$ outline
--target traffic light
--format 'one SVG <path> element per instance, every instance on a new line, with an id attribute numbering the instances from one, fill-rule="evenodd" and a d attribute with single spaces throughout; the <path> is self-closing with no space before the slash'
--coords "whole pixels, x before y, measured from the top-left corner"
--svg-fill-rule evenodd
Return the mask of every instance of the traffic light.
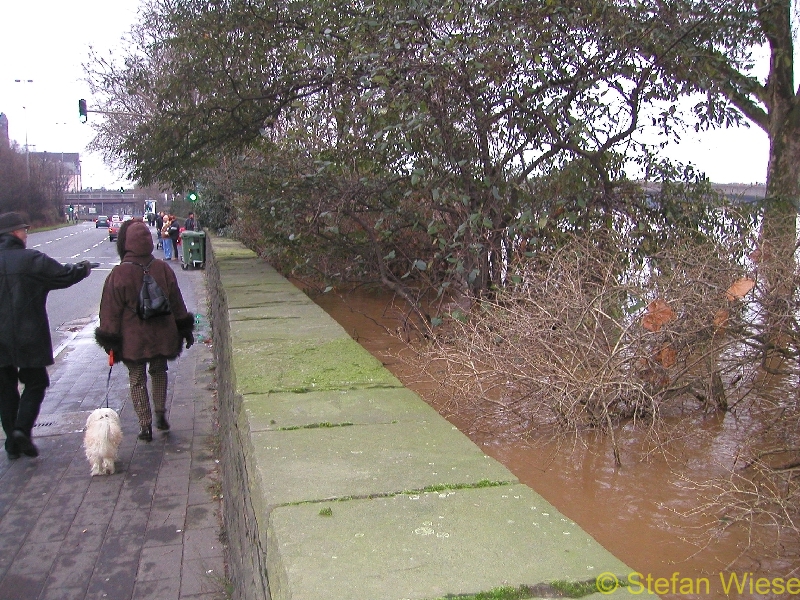
<path id="1" fill-rule="evenodd" d="M 88 119 L 88 114 L 86 100 L 84 99 L 79 99 L 79 119 L 81 123 L 86 123 Z"/>
<path id="2" fill-rule="evenodd" d="M 194 191 L 190 191 L 187 195 L 186 198 L 189 202 L 193 203 L 197 202 L 198 198 L 198 194 Z"/>
<path id="3" fill-rule="evenodd" d="M 74 212 L 74 206 L 71 204 L 68 209 L 71 216 Z"/>

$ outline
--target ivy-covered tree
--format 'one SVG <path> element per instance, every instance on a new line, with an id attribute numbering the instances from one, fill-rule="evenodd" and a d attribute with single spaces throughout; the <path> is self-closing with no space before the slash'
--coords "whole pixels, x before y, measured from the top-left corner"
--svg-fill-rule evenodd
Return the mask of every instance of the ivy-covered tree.
<path id="1" fill-rule="evenodd" d="M 472 296 L 502 284 L 515 237 L 534 227 L 529 217 L 540 210 L 530 181 L 578 160 L 583 164 L 585 194 L 565 213 L 588 228 L 610 228 L 625 196 L 617 194 L 614 184 L 624 177 L 625 160 L 635 156 L 653 173 L 652 154 L 634 142 L 643 103 L 672 97 L 674 91 L 632 45 L 620 44 L 617 35 L 624 18 L 589 0 L 571 5 L 510 0 L 464 4 L 423 0 L 402 3 L 302 2 L 286 4 L 233 0 L 222 4 L 194 1 L 178 3 L 154 0 L 132 36 L 133 46 L 121 65 L 95 59 L 92 78 L 98 91 L 105 91 L 100 107 L 111 114 L 95 143 L 144 183 L 159 181 L 183 188 L 220 160 L 243 158 L 249 174 L 228 191 L 249 199 L 250 218 L 269 224 L 290 255 L 304 233 L 337 245 L 394 290 L 408 277 L 429 278 L 433 285 L 453 285 Z M 670 112 L 666 109 L 660 121 L 668 124 Z"/>

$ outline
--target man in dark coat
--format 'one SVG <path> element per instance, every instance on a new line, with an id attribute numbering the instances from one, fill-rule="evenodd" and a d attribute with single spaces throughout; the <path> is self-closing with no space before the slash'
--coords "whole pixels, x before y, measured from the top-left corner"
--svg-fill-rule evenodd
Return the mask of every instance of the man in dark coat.
<path id="1" fill-rule="evenodd" d="M 0 420 L 6 436 L 5 447 L 9 459 L 16 459 L 22 453 L 28 456 L 38 456 L 38 450 L 31 440 L 31 434 L 48 386 L 50 382 L 46 367 L 54 363 L 52 343 L 46 305 L 47 295 L 51 290 L 67 288 L 88 276 L 91 270 L 89 261 L 64 265 L 36 250 L 26 248 L 28 224 L 20 214 L 12 212 L 0 215 L 0 320 Z M 23 393 L 19 394 L 19 383 L 24 385 Z"/>
<path id="2" fill-rule="evenodd" d="M 195 231 L 197 228 L 197 224 L 194 213 L 190 212 L 187 218 L 184 223 L 184 229 L 187 231 Z"/>
<path id="3" fill-rule="evenodd" d="M 194 315 L 187 310 L 174 272 L 166 262 L 153 257 L 153 239 L 147 226 L 141 220 L 131 220 L 122 224 L 118 233 L 117 248 L 121 263 L 113 268 L 105 282 L 100 305 L 100 324 L 95 333 L 96 342 L 112 355 L 115 362 L 123 362 L 128 369 L 131 399 L 140 423 L 139 440 L 152 441 L 152 416 L 147 386 L 147 372 L 151 379 L 152 397 L 157 429 L 166 431 L 170 428 L 165 416 L 167 384 L 167 361 L 174 359 L 181 353 L 183 341 L 188 349 L 193 343 Z M 145 268 L 169 300 L 172 313 L 147 319 L 140 318 L 137 309 Z"/>
<path id="4" fill-rule="evenodd" d="M 179 222 L 175 215 L 169 215 L 170 223 L 167 231 L 168 231 L 169 238 L 172 244 L 172 260 L 175 261 L 179 260 L 179 254 L 178 239 L 179 241 L 181 227 Z"/>

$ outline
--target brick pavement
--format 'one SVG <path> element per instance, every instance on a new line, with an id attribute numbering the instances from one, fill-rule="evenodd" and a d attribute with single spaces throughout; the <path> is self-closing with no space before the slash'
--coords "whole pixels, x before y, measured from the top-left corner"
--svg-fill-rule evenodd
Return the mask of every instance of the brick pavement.
<path id="1" fill-rule="evenodd" d="M 212 350 L 201 340 L 170 365 L 167 412 L 171 430 L 167 433 L 154 430 L 153 443 L 138 441 L 138 423 L 128 394 L 127 371 L 122 364 L 113 367 L 108 403 L 121 414 L 124 435 L 115 475 L 91 477 L 82 448 L 83 429 L 87 413 L 105 403 L 108 368 L 105 354 L 93 341 L 94 321 L 79 328 L 49 370 L 51 382 L 33 437 L 41 456 L 10 461 L 0 454 L 0 600 L 82 600 L 86 599 L 139 600 L 216 600 L 226 598 L 224 553 L 220 529 L 216 448 L 216 415 Z M 190 311 L 206 314 L 204 271 L 183 271 L 172 262 Z M 198 338 L 210 335 L 202 325 Z"/>

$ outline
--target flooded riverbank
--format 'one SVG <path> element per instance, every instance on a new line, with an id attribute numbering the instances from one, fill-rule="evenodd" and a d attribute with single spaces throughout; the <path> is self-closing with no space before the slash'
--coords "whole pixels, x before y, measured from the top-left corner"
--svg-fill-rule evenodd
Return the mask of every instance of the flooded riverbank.
<path id="1" fill-rule="evenodd" d="M 351 336 L 386 365 L 406 386 L 416 391 L 490 455 L 500 461 L 522 481 L 572 519 L 640 575 L 633 577 L 645 582 L 649 576 L 653 589 L 664 598 L 741 598 L 790 596 L 785 583 L 799 576 L 797 562 L 744 553 L 749 544 L 748 532 L 738 528 L 709 539 L 709 522 L 719 518 L 717 510 L 701 511 L 706 496 L 695 484 L 725 475 L 735 450 L 737 438 L 747 426 L 731 413 L 700 415 L 665 424 L 658 432 L 623 430 L 617 440 L 622 450 L 622 467 L 615 466 L 610 439 L 602 435 L 547 441 L 526 442 L 473 430 L 471 416 L 439 401 L 432 384 L 400 358 L 406 346 L 393 334 L 400 323 L 388 299 L 379 295 L 361 293 L 344 296 L 329 293 L 314 298 Z M 753 586 L 762 576 L 761 589 Z"/>

